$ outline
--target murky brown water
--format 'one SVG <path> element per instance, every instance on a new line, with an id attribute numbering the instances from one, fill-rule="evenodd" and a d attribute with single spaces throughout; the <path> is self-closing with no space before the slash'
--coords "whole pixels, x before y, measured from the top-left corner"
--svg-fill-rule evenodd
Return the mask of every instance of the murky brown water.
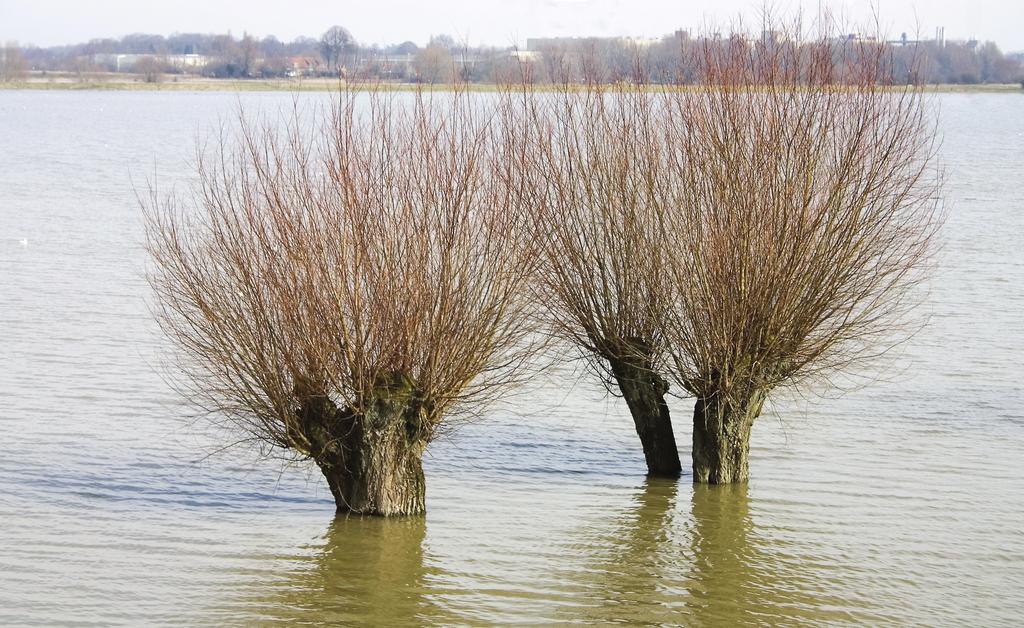
<path id="1" fill-rule="evenodd" d="M 158 172 L 165 187 L 185 175 L 193 140 L 220 117 L 230 117 L 238 97 L 227 94 L 0 92 L 0 606 L 0 623 L 248 624 L 264 622 L 339 622 L 480 624 L 497 622 L 816 623 L 1017 624 L 1024 611 L 1024 215 L 1024 94 L 940 96 L 951 212 L 930 300 L 932 323 L 906 346 L 899 373 L 835 400 L 780 399 L 755 427 L 749 487 L 712 488 L 645 480 L 642 453 L 621 404 L 566 374 L 548 373 L 540 387 L 431 447 L 427 464 L 429 514 L 422 520 L 335 520 L 329 493 L 310 470 L 256 462 L 251 451 L 207 457 L 221 441 L 178 417 L 185 411 L 160 379 L 158 336 L 147 314 L 141 225 L 130 185 Z M 272 109 L 290 104 L 290 94 L 246 94 L 244 104 Z M 679 442 L 687 450 L 689 403 L 676 403 Z"/>

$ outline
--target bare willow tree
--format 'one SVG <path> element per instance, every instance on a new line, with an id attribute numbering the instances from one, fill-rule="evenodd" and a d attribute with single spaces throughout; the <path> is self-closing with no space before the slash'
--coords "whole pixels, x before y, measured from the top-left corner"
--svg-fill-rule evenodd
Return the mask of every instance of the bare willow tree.
<path id="1" fill-rule="evenodd" d="M 335 106 L 312 127 L 298 112 L 285 126 L 241 121 L 238 137 L 222 139 L 219 151 L 200 153 L 195 201 L 152 199 L 148 211 L 148 246 L 155 264 L 150 280 L 157 296 L 160 323 L 180 354 L 191 394 L 205 407 L 258 442 L 313 460 L 324 475 L 340 511 L 385 515 L 421 513 L 425 508 L 425 484 L 421 461 L 425 448 L 446 426 L 476 410 L 517 377 L 532 347 L 522 283 L 532 274 L 530 251 L 505 163 L 495 159 L 492 121 L 464 94 L 397 96 L 375 92 L 368 94 L 341 93 Z"/>
<path id="2" fill-rule="evenodd" d="M 576 347 L 588 366 L 601 377 L 609 392 L 622 395 L 631 413 L 651 475 L 679 476 L 681 466 L 665 397 L 669 386 L 655 366 L 662 351 L 661 312 L 671 301 L 671 279 L 660 240 L 666 200 L 664 118 L 654 96 L 641 86 L 621 83 L 613 87 L 592 83 L 581 85 L 564 84 L 553 92 L 536 92 L 529 88 L 509 96 L 520 115 L 507 116 L 507 126 L 522 148 L 509 159 L 521 165 L 527 193 L 521 200 L 529 205 L 541 254 L 535 293 L 554 335 Z"/>
<path id="3" fill-rule="evenodd" d="M 24 78 L 28 66 L 17 43 L 18 42 L 8 42 L 0 46 L 0 82 L 12 82 Z"/>
<path id="4" fill-rule="evenodd" d="M 319 41 L 320 53 L 327 65 L 329 71 L 337 72 L 341 70 L 343 62 L 350 53 L 357 49 L 357 45 L 351 33 L 344 27 L 336 25 L 324 32 Z"/>
<path id="5" fill-rule="evenodd" d="M 750 430 L 772 390 L 811 377 L 822 377 L 885 351 L 905 335 L 940 221 L 934 123 L 919 86 L 891 87 L 891 49 L 876 42 L 844 42 L 827 34 L 808 40 L 793 28 L 773 30 L 773 37 L 754 44 L 737 36 L 716 47 L 706 45 L 696 60 L 701 79 L 695 87 L 670 94 L 668 105 L 674 203 L 665 237 L 675 290 L 673 307 L 660 309 L 668 367 L 678 385 L 697 398 L 693 422 L 693 473 L 696 482 L 729 483 L 747 479 Z"/>

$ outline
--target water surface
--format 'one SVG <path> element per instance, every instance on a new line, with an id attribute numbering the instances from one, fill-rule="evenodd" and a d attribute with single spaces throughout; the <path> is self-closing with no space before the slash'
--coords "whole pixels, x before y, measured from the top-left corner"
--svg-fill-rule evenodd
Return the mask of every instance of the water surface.
<path id="1" fill-rule="evenodd" d="M 182 418 L 187 411 L 161 378 L 161 340 L 147 312 L 141 222 L 132 186 L 157 172 L 164 188 L 187 181 L 193 141 L 233 111 L 240 97 L 247 107 L 288 107 L 291 95 L 133 92 L 0 92 L 0 599 L 0 623 L 247 624 L 267 622 L 482 623 L 579 621 L 707 624 L 768 623 L 1018 623 L 1024 604 L 1024 389 L 1024 184 L 1024 95 L 956 94 L 940 96 L 950 214 L 929 299 L 930 325 L 908 343 L 896 370 L 876 384 L 830 400 L 781 399 L 755 424 L 749 486 L 716 488 L 645 479 L 642 453 L 622 404 L 568 373 L 554 372 L 534 391 L 430 447 L 428 459 L 428 516 L 410 520 L 335 519 L 329 491 L 310 468 L 258 462 L 252 450 L 216 453 L 223 440 Z M 681 454 L 688 458 L 688 402 L 674 404 Z"/>

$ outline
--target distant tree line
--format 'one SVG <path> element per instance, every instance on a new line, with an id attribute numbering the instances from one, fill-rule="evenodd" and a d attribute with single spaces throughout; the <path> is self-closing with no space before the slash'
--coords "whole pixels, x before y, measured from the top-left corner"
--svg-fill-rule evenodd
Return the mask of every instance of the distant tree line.
<path id="1" fill-rule="evenodd" d="M 538 82 L 574 82 L 592 80 L 611 81 L 641 77 L 644 82 L 693 84 L 699 81 L 700 55 L 711 39 L 719 47 L 743 46 L 754 52 L 780 49 L 793 44 L 766 32 L 757 37 L 691 37 L 687 31 L 677 31 L 656 41 L 602 38 L 564 38 L 533 41 L 530 49 L 534 75 Z M 888 53 L 889 80 L 895 83 L 952 84 L 990 84 L 1011 83 L 1024 80 L 1024 55 L 1005 55 L 994 42 L 932 40 L 883 42 L 873 38 L 850 37 L 833 39 L 837 67 L 843 64 L 841 57 L 852 50 L 881 47 Z"/>
<path id="2" fill-rule="evenodd" d="M 723 40 L 717 35 L 693 37 L 683 29 L 656 40 L 621 38 L 563 38 L 530 40 L 527 51 L 509 47 L 469 47 L 446 35 L 433 36 L 424 47 L 410 41 L 387 45 L 362 45 L 344 26 L 332 26 L 318 38 L 301 36 L 287 43 L 271 35 L 259 39 L 245 32 L 240 38 L 227 34 L 178 33 L 170 35 L 133 34 L 117 39 L 96 39 L 80 44 L 44 48 L 6 44 L 0 65 L 1 78 L 9 80 L 27 70 L 85 72 L 120 71 L 142 72 L 148 79 L 155 73 L 196 73 L 219 78 L 269 78 L 291 76 L 337 76 L 375 80 L 435 83 L 459 82 L 502 83 L 525 79 L 535 83 L 634 80 L 655 83 L 696 83 L 699 64 L 694 55 L 709 42 L 736 43 L 737 34 Z M 1005 55 L 994 42 L 932 40 L 910 41 L 905 38 L 896 41 L 856 40 L 860 45 L 889 47 L 893 83 L 958 84 L 1008 83 L 1024 81 L 1024 59 L 1019 55 Z M 741 41 L 752 48 L 790 45 L 775 39 L 776 33 L 765 32 L 756 37 L 742 36 Z M 113 60 L 117 55 L 137 57 L 123 67 Z M 133 64 L 145 60 L 140 70 Z"/>

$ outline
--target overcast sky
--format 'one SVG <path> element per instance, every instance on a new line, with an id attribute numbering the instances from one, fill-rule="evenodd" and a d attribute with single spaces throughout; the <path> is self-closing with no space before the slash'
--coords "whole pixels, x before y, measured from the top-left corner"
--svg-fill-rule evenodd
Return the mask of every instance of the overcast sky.
<path id="1" fill-rule="evenodd" d="M 660 36 L 679 28 L 695 28 L 710 22 L 721 23 L 742 14 L 753 19 L 763 3 L 735 0 L 702 1 L 688 0 L 423 0 L 418 2 L 393 0 L 161 0 L 0 0 L 0 41 L 12 40 L 44 46 L 83 42 L 93 38 L 116 37 L 138 32 L 168 35 L 174 32 L 231 32 L 239 37 L 244 30 L 260 37 L 271 34 L 287 41 L 300 35 L 317 36 L 334 23 L 347 27 L 362 44 L 398 43 L 407 39 L 424 44 L 432 34 L 446 33 L 467 44 L 524 45 L 528 36 Z M 1024 51 L 1024 0 L 878 0 L 883 26 L 894 36 L 917 29 L 930 38 L 937 26 L 945 26 L 947 39 L 977 38 L 996 41 L 1004 51 Z M 823 3 L 857 22 L 871 16 L 871 3 Z M 804 8 L 816 13 L 819 1 L 804 2 Z M 795 7 L 796 2 L 773 2 L 776 7 Z"/>

